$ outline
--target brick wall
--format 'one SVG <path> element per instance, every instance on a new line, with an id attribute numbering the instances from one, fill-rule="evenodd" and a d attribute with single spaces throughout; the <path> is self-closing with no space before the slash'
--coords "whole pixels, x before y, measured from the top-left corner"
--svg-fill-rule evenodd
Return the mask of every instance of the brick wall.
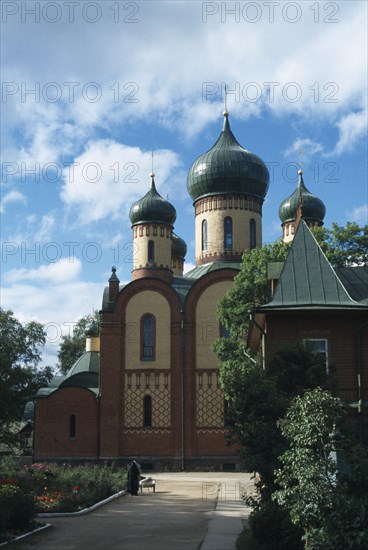
<path id="1" fill-rule="evenodd" d="M 98 457 L 98 402 L 95 394 L 87 389 L 72 387 L 55 391 L 47 398 L 40 398 L 36 400 L 35 411 L 34 452 L 35 460 L 56 458 L 74 458 L 79 457 L 94 458 Z M 75 437 L 70 437 L 71 415 L 75 415 Z"/>

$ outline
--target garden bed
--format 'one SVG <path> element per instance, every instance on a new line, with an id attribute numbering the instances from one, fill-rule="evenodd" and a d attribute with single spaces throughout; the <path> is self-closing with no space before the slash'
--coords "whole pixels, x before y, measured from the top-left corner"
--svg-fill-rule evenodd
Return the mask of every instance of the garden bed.
<path id="1" fill-rule="evenodd" d="M 3 464 L 0 474 L 0 543 L 11 539 L 24 532 L 31 531 L 34 526 L 35 517 L 47 517 L 51 515 L 79 514 L 84 513 L 122 494 L 126 484 L 126 471 L 121 469 L 116 470 L 106 465 L 100 466 L 96 465 L 80 466 L 60 465 L 52 463 L 36 463 L 19 469 Z"/>

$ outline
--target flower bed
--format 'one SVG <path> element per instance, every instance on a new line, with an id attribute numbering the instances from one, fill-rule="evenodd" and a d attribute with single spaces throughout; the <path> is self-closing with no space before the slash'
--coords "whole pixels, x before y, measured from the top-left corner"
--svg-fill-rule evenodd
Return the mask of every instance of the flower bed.
<path id="1" fill-rule="evenodd" d="M 18 534 L 18 530 L 23 531 L 32 526 L 36 513 L 55 512 L 76 512 L 88 507 L 122 490 L 126 484 L 126 471 L 122 470 L 115 471 L 107 465 L 101 466 L 95 465 L 81 466 L 59 465 L 51 463 L 36 463 L 18 470 L 4 469 L 0 473 L 0 541 L 9 539 L 9 535 Z"/>

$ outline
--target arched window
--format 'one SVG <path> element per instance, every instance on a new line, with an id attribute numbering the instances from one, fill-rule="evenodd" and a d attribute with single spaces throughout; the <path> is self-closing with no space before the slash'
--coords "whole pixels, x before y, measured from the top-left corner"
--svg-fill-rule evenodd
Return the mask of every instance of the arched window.
<path id="1" fill-rule="evenodd" d="M 152 425 L 152 400 L 151 396 L 147 395 L 144 398 L 143 407 L 144 427 L 151 427 Z"/>
<path id="2" fill-rule="evenodd" d="M 202 251 L 208 250 L 207 249 L 207 220 L 203 220 L 202 223 Z"/>
<path id="3" fill-rule="evenodd" d="M 233 229 L 232 218 L 227 216 L 224 220 L 224 244 L 225 250 L 232 250 L 233 244 Z"/>
<path id="4" fill-rule="evenodd" d="M 148 262 L 154 262 L 154 244 L 155 244 L 153 240 L 149 240 L 148 243 Z"/>
<path id="5" fill-rule="evenodd" d="M 154 316 L 150 314 L 145 314 L 141 319 L 141 360 L 154 360 L 155 356 L 155 320 Z"/>
<path id="6" fill-rule="evenodd" d="M 252 249 L 256 247 L 256 221 L 252 218 L 249 223 L 250 235 L 250 249 Z"/>
<path id="7" fill-rule="evenodd" d="M 70 416 L 69 435 L 70 438 L 75 438 L 76 436 L 76 417 L 74 414 Z"/>

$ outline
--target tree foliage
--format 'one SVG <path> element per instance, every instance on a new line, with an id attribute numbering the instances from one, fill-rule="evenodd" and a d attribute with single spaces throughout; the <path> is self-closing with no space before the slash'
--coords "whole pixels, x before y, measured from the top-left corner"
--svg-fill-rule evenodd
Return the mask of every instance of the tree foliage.
<path id="1" fill-rule="evenodd" d="M 99 316 L 98 311 L 94 310 L 92 314 L 89 314 L 79 319 L 74 327 L 72 335 L 63 335 L 61 338 L 61 342 L 58 353 L 58 368 L 62 374 L 66 374 L 78 358 L 82 355 L 85 350 L 86 332 L 94 321 L 97 325 L 99 321 Z"/>
<path id="2" fill-rule="evenodd" d="M 48 384 L 53 375 L 51 367 L 38 368 L 41 357 L 41 350 L 47 338 L 43 327 L 40 323 L 32 321 L 26 324 L 20 323 L 14 316 L 12 311 L 0 308 L 0 363 L 1 367 L 0 374 L 0 443 L 11 446 L 17 442 L 11 425 L 16 421 L 21 420 L 26 402 L 33 399 L 38 389 L 43 386 Z"/>
<path id="3" fill-rule="evenodd" d="M 363 266 L 368 266 L 368 225 L 361 227 L 356 222 L 347 222 L 346 227 L 340 226 L 336 223 L 332 223 L 332 229 L 316 227 L 311 230 L 333 267 L 340 267 L 356 265 Z"/>
<path id="4" fill-rule="evenodd" d="M 266 370 L 261 369 L 244 348 L 242 358 L 238 351 L 236 358 L 222 362 L 220 372 L 220 379 L 228 404 L 227 420 L 231 431 L 236 437 L 242 448 L 242 453 L 248 469 L 259 472 L 262 481 L 262 485 L 266 487 L 268 492 L 272 491 L 274 483 L 274 470 L 280 465 L 278 457 L 285 451 L 285 441 L 277 423 L 285 414 L 292 398 L 303 393 L 305 388 L 313 388 L 320 385 L 327 387 L 327 377 L 324 366 L 320 362 L 319 357 L 301 345 L 287 347 L 274 354 L 270 359 Z"/>
<path id="5" fill-rule="evenodd" d="M 332 436 L 337 426 L 342 423 L 343 413 L 339 400 L 320 388 L 304 392 L 304 396 L 295 398 L 286 415 L 284 420 L 280 421 L 281 431 L 288 444 L 288 448 L 280 458 L 282 466 L 277 472 L 276 480 L 280 488 L 274 493 L 274 497 L 281 506 L 288 511 L 293 522 L 304 530 L 308 548 L 315 550 L 333 550 L 337 548 L 367 548 L 363 545 L 368 539 L 368 462 L 367 453 L 359 447 L 352 448 L 352 444 L 346 437 L 339 440 L 339 454 L 344 457 L 343 468 L 339 469 L 335 454 L 337 443 Z"/>
<path id="6" fill-rule="evenodd" d="M 272 300 L 270 286 L 267 280 L 267 267 L 270 262 L 284 262 L 291 245 L 279 241 L 273 244 L 244 252 L 241 271 L 234 280 L 234 285 L 219 302 L 218 313 L 221 324 L 228 330 L 228 337 L 219 339 L 213 347 L 220 360 L 220 378 L 228 405 L 227 417 L 231 431 L 242 446 L 242 453 L 248 469 L 260 472 L 261 504 L 252 514 L 255 525 L 258 520 L 256 516 L 264 506 L 271 506 L 270 514 L 274 512 L 269 499 L 275 488 L 275 470 L 281 468 L 280 457 L 287 452 L 289 444 L 278 423 L 285 416 L 293 398 L 302 395 L 305 389 L 327 388 L 327 375 L 317 356 L 302 346 L 286 348 L 267 361 L 266 369 L 262 370 L 256 363 L 252 351 L 246 347 L 251 310 Z M 347 223 L 346 228 L 333 224 L 331 229 L 314 227 L 312 231 L 317 241 L 333 266 L 368 265 L 368 226 L 360 227 L 354 223 Z M 364 507 L 357 512 L 357 500 L 351 499 L 350 516 L 366 517 Z M 281 515 L 286 511 L 281 507 L 277 513 Z M 325 532 L 318 531 L 318 536 L 325 537 Z M 349 548 L 349 545 L 340 546 L 334 548 Z M 286 534 L 294 536 L 295 532 Z M 265 509 L 264 517 L 268 517 Z M 298 485 L 299 481 L 293 480 Z"/>
<path id="7" fill-rule="evenodd" d="M 249 321 L 249 312 L 254 308 L 270 301 L 271 299 L 270 287 L 267 278 L 267 266 L 269 262 L 282 262 L 285 260 L 290 247 L 290 244 L 279 241 L 273 244 L 267 245 L 262 248 L 255 248 L 244 253 L 243 257 L 241 270 L 234 280 L 234 285 L 219 302 L 218 311 L 218 315 L 221 323 L 229 332 L 231 337 L 236 341 L 246 338 Z"/>

